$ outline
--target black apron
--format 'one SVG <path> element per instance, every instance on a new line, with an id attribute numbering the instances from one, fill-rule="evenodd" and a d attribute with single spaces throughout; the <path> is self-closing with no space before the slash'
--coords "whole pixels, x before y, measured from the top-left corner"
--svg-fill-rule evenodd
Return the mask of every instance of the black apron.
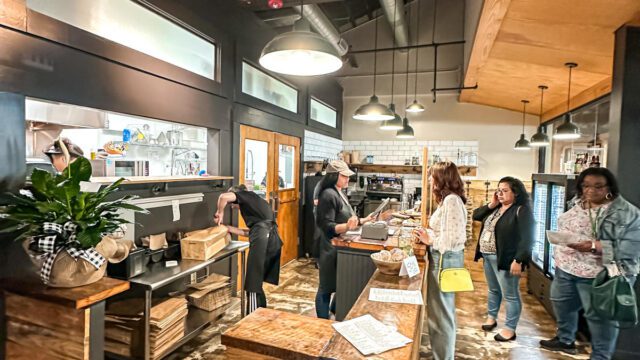
<path id="1" fill-rule="evenodd" d="M 250 245 L 249 250 L 244 289 L 248 292 L 263 293 L 262 285 L 263 281 L 277 286 L 279 282 L 280 264 L 280 259 L 282 243 L 281 239 L 278 233 L 278 228 L 276 222 L 272 220 L 263 220 L 250 227 L 249 234 L 249 239 Z"/>
<path id="2" fill-rule="evenodd" d="M 318 264 L 319 268 L 319 291 L 323 293 L 333 293 L 336 291 L 337 275 L 337 251 L 327 236 L 327 234 L 319 230 L 320 235 L 319 244 L 319 260 Z M 335 219 L 336 224 L 346 223 L 350 217 L 354 215 L 353 211 L 351 207 L 338 192 L 338 190 L 333 189 L 342 202 L 342 206 L 340 210 L 336 212 Z M 330 189 L 326 189 L 325 191 L 330 191 Z"/>

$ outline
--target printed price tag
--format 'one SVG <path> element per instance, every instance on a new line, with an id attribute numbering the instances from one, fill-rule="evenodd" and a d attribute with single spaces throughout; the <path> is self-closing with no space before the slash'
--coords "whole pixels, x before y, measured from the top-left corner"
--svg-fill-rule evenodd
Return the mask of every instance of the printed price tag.
<path id="1" fill-rule="evenodd" d="M 402 276 L 407 276 L 412 277 L 419 274 L 421 272 L 420 271 L 417 260 L 415 256 L 411 256 L 403 260 L 402 266 L 399 275 Z"/>
<path id="2" fill-rule="evenodd" d="M 179 200 L 172 200 L 172 205 L 173 221 L 179 221 L 181 217 L 179 205 Z"/>

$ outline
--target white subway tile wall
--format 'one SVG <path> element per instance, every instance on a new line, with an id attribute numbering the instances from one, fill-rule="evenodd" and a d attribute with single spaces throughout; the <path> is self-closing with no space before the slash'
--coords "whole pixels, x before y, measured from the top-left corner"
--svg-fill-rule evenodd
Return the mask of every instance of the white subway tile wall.
<path id="1" fill-rule="evenodd" d="M 404 165 L 407 160 L 410 161 L 413 156 L 418 156 L 422 165 L 422 148 L 426 146 L 428 148 L 430 158 L 433 159 L 433 155 L 437 155 L 442 161 L 447 160 L 455 162 L 459 165 L 471 164 L 474 156 L 476 163 L 478 158 L 479 141 L 453 141 L 449 140 L 409 141 L 343 141 L 343 150 L 349 152 L 354 151 L 359 151 L 360 157 L 359 161 L 362 162 L 367 155 L 373 155 L 373 160 L 374 164 Z M 415 188 L 421 186 L 421 174 L 404 174 L 404 180 L 405 192 L 413 192 Z M 373 174 L 362 173 L 358 175 L 368 176 Z M 376 174 L 382 176 L 387 176 L 390 174 Z"/>
<path id="2" fill-rule="evenodd" d="M 321 161 L 325 159 L 338 159 L 338 153 L 343 150 L 343 142 L 342 140 L 316 133 L 311 131 L 305 130 L 304 141 L 304 161 Z"/>

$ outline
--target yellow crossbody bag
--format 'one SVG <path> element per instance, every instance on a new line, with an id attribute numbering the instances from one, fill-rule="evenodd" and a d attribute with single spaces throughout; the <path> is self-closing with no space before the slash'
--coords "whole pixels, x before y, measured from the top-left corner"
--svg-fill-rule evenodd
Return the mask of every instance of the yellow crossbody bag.
<path id="1" fill-rule="evenodd" d="M 440 254 L 439 267 L 439 287 L 442 292 L 462 292 L 473 291 L 474 288 L 469 271 L 465 268 L 456 268 L 442 269 L 444 253 Z"/>

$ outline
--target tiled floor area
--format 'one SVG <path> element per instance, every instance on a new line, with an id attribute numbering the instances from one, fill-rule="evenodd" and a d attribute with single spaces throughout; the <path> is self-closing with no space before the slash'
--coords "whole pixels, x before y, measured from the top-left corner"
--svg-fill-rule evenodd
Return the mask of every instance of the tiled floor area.
<path id="1" fill-rule="evenodd" d="M 494 332 L 486 333 L 480 329 L 486 309 L 486 285 L 481 263 L 475 263 L 467 259 L 472 272 L 476 292 L 460 294 L 457 299 L 457 313 L 458 325 L 456 359 L 588 359 L 588 345 L 578 343 L 579 355 L 573 356 L 541 350 L 538 346 L 538 340 L 553 337 L 555 329 L 554 322 L 537 300 L 526 293 L 523 280 L 522 288 L 524 304 L 522 316 L 517 332 L 517 341 L 504 344 L 493 340 Z M 270 307 L 277 309 L 311 316 L 315 316 L 314 305 L 314 298 L 317 286 L 318 273 L 313 264 L 305 261 L 294 261 L 283 268 L 281 275 L 281 284 L 277 287 L 269 286 L 267 296 Z M 232 310 L 218 323 L 208 328 L 203 334 L 185 345 L 167 359 L 209 360 L 230 359 L 224 352 L 224 346 L 220 345 L 220 334 L 229 326 L 239 320 L 239 306 Z M 428 333 L 424 333 L 422 338 L 421 359 L 431 359 Z M 500 313 L 499 324 L 504 321 L 504 310 Z M 468 251 L 468 258 L 472 253 Z"/>

